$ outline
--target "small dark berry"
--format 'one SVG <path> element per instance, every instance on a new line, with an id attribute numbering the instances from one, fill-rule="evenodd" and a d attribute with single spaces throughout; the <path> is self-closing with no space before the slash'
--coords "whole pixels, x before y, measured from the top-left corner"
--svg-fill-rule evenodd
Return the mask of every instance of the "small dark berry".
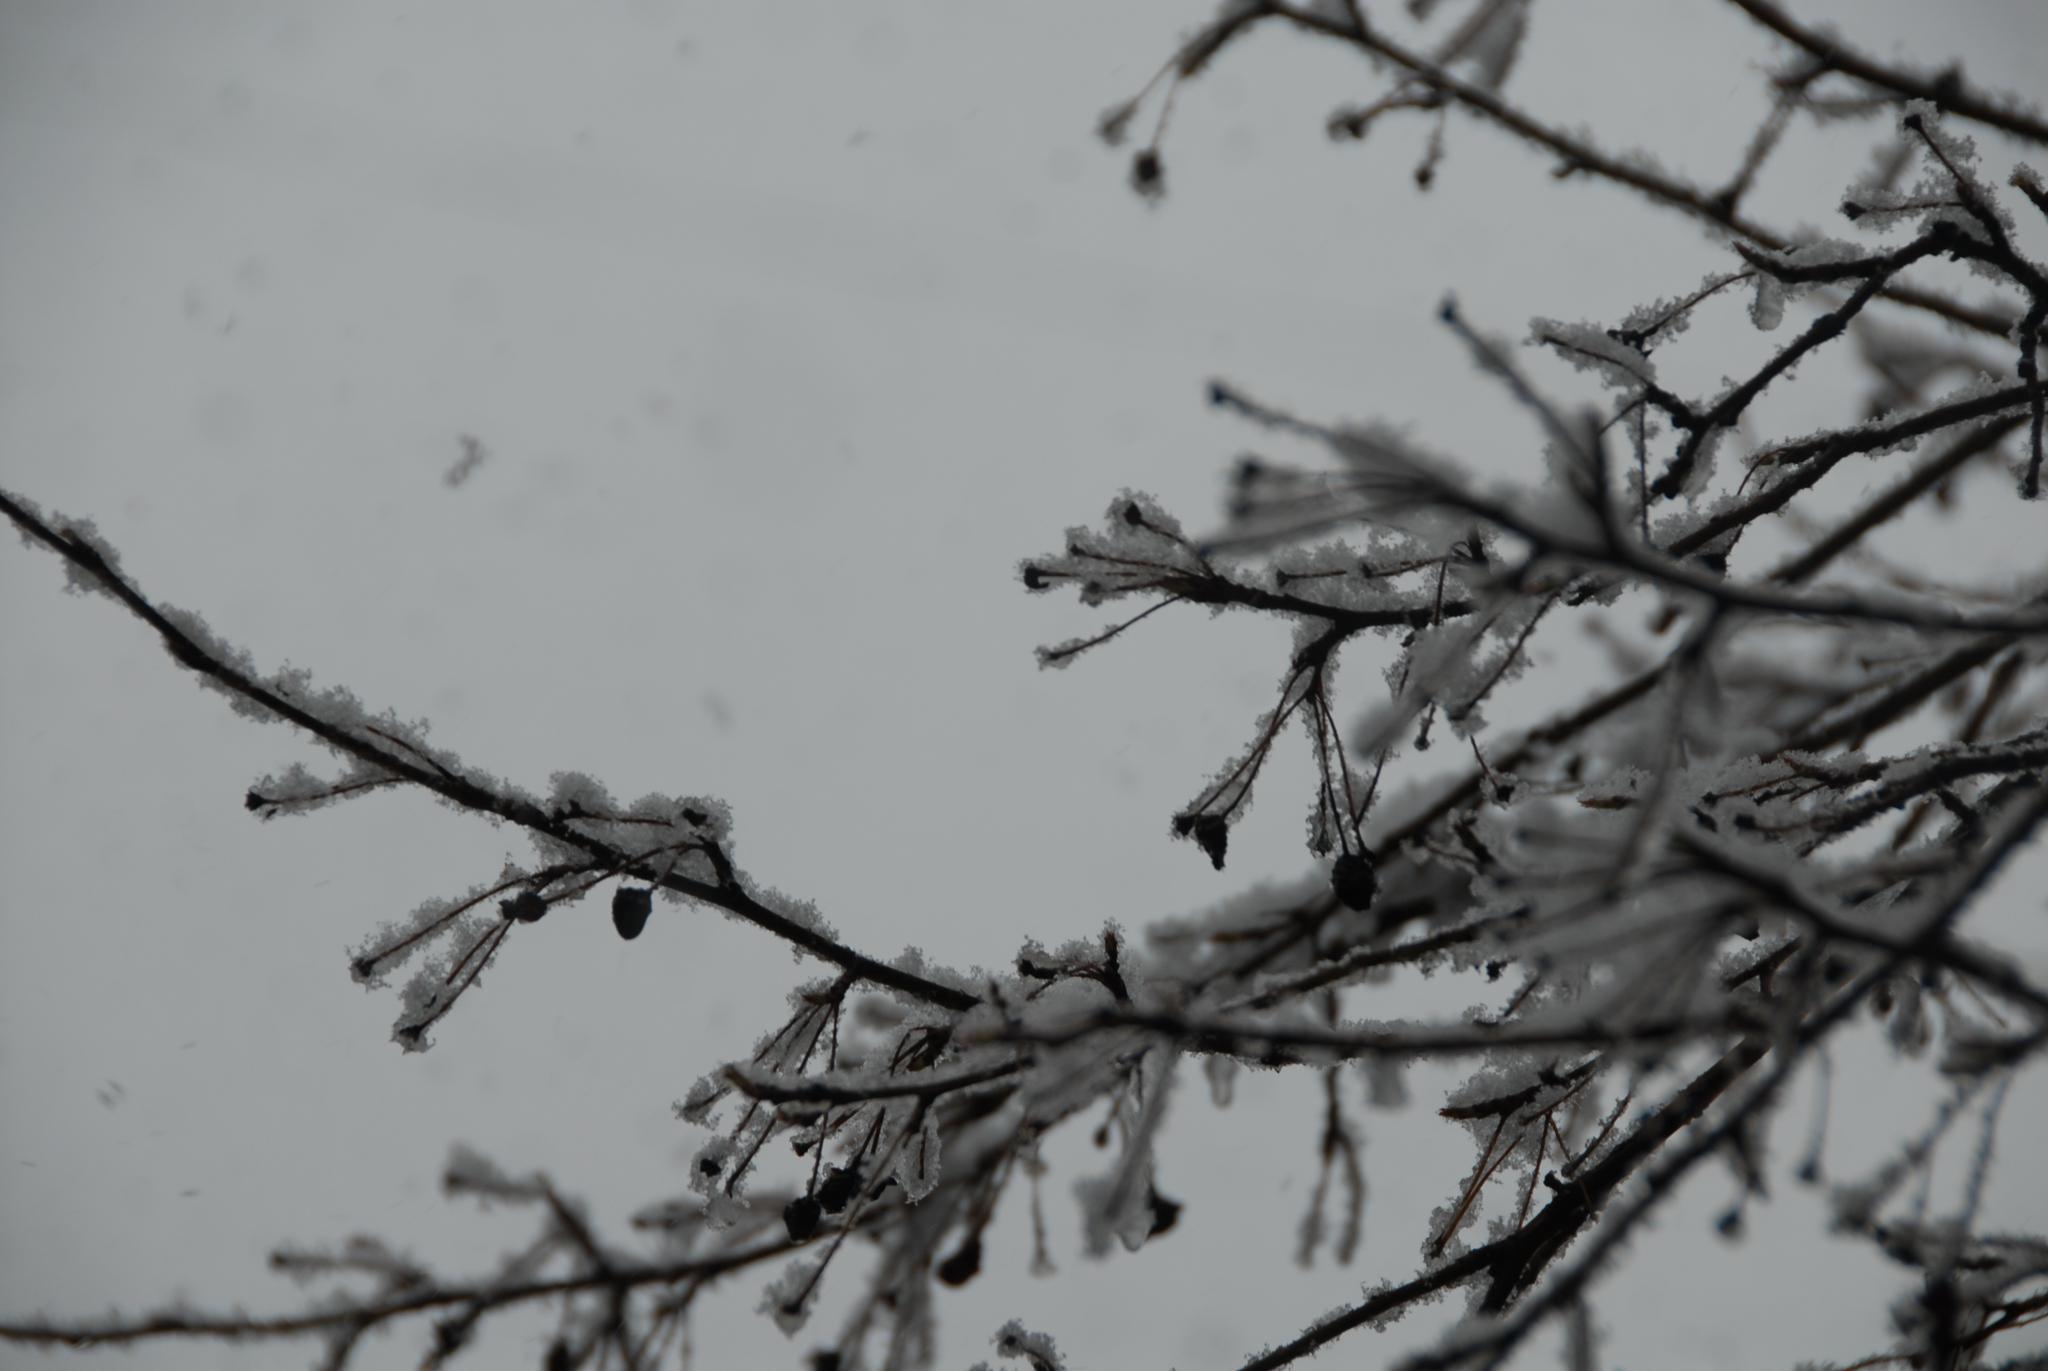
<path id="1" fill-rule="evenodd" d="M 1042 570 L 1035 566 L 1027 565 L 1023 568 L 1022 575 L 1023 583 L 1028 590 L 1035 591 L 1047 589 L 1048 583 Z"/>
<path id="2" fill-rule="evenodd" d="M 798 1196 L 788 1202 L 783 1211 L 783 1219 L 787 1233 L 792 1241 L 804 1241 L 815 1234 L 819 1226 L 822 1210 L 819 1200 L 809 1194 Z"/>
<path id="3" fill-rule="evenodd" d="M 1224 868 L 1228 842 L 1228 822 L 1222 815 L 1205 814 L 1196 818 L 1192 825 L 1193 838 L 1209 857 L 1215 870 L 1220 870 Z"/>
<path id="4" fill-rule="evenodd" d="M 1144 519 L 1142 511 L 1136 502 L 1127 502 L 1122 512 L 1123 521 L 1128 525 L 1134 527 L 1143 525 Z"/>
<path id="5" fill-rule="evenodd" d="M 835 1167 L 828 1172 L 816 1190 L 816 1197 L 824 1212 L 834 1214 L 844 1211 L 857 1193 L 862 1183 L 862 1177 L 858 1167 L 839 1168 Z"/>
<path id="6" fill-rule="evenodd" d="M 639 937 L 651 914 L 651 888 L 621 886 L 615 890 L 612 902 L 611 913 L 615 928 L 621 938 L 629 941 Z"/>
<path id="7" fill-rule="evenodd" d="M 970 1236 L 938 1266 L 936 1274 L 940 1281 L 950 1287 L 959 1287 L 974 1277 L 981 1269 L 982 1248 L 978 1237 Z"/>
<path id="8" fill-rule="evenodd" d="M 1377 878 L 1372 860 L 1362 852 L 1345 852 L 1339 856 L 1333 865 L 1331 877 L 1333 893 L 1343 906 L 1355 912 L 1362 912 L 1369 908 L 1377 894 Z"/>
<path id="9" fill-rule="evenodd" d="M 1163 165 L 1156 149 L 1147 148 L 1140 151 L 1133 157 L 1130 176 L 1132 188 L 1140 194 L 1149 197 L 1157 197 L 1164 192 Z"/>
<path id="10" fill-rule="evenodd" d="M 529 923 L 538 922 L 548 911 L 548 902 L 535 891 L 525 890 L 514 897 L 500 902 L 500 909 L 503 917 Z"/>

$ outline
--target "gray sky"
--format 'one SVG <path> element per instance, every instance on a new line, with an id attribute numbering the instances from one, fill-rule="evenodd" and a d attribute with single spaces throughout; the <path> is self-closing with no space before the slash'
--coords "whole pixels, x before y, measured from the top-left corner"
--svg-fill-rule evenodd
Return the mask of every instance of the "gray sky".
<path id="1" fill-rule="evenodd" d="M 1277 33 L 1253 39 L 1183 94 L 1167 150 L 1168 200 L 1149 208 L 1090 134 L 1098 111 L 1139 87 L 1202 5 L 941 5 L 0 3 L 0 484 L 100 525 L 143 586 L 256 653 L 420 717 L 469 762 L 527 785 L 583 769 L 626 798 L 654 788 L 728 799 L 744 868 L 822 909 L 860 947 L 1000 965 L 1020 942 L 1148 923 L 1300 869 L 1306 757 L 1287 754 L 1219 876 L 1165 824 L 1268 704 L 1287 636 L 1277 623 L 1168 616 L 1064 673 L 1038 673 L 1029 650 L 1099 623 L 1087 610 L 1021 593 L 1013 568 L 1134 485 L 1203 525 L 1249 432 L 1200 401 L 1213 374 L 1320 417 L 1393 419 L 1487 473 L 1534 472 L 1527 428 L 1430 318 L 1446 288 L 1491 329 L 1519 335 L 1531 314 L 1609 318 L 1726 260 L 1687 223 L 1573 182 L 1460 119 L 1435 191 L 1411 189 L 1423 126 L 1390 124 L 1361 146 L 1323 138 L 1328 110 L 1384 88 L 1355 61 Z M 247 783 L 314 750 L 233 716 L 109 603 L 63 597 L 53 560 L 8 547 L 0 570 L 0 1304 L 7 1313 L 140 1308 L 167 1295 L 277 1309 L 296 1293 L 262 1268 L 270 1245 L 377 1232 L 456 1273 L 525 1238 L 525 1222 L 443 1202 L 435 1180 L 452 1141 L 552 1174 L 616 1229 L 638 1203 L 676 1193 L 694 1136 L 668 1110 L 696 1076 L 770 1027 L 799 967 L 750 930 L 663 908 L 643 940 L 620 944 L 595 901 L 512 950 L 417 1059 L 388 1042 L 395 997 L 351 984 L 342 949 L 423 901 L 487 878 L 522 843 L 409 795 L 261 826 L 240 809 Z M 944 1300 L 944 1366 L 966 1365 L 1009 1316 L 1056 1334 L 1078 1367 L 1224 1367 L 1416 1262 L 1426 1216 L 1470 1161 L 1418 1077 L 1409 1111 L 1370 1119 L 1368 1241 L 1351 1271 L 1292 1267 L 1293 1233 L 1314 1167 L 1314 1099 L 1294 1086 L 1253 1080 L 1219 1113 L 1187 1082 L 1161 1178 L 1190 1208 L 1170 1241 L 1089 1269 L 1068 1187 L 1097 1163 L 1063 1139 L 1046 1192 L 1063 1275 L 1033 1283 L 1023 1207 L 1005 1204 L 982 1279 Z M 1621 1364 L 1711 1368 L 1875 1351 L 1890 1276 L 1862 1251 L 1817 1238 L 1818 1207 L 1788 1187 L 1735 1248 L 1703 1233 L 1734 1183 L 1699 1179 L 1595 1304 Z M 1755 117 L 1768 42 L 1727 5 L 1578 0 L 1541 6 L 1510 91 L 1531 108 L 1713 179 L 1730 166 Z M 2025 2 L 1838 4 L 1870 48 L 1931 61 L 1955 53 L 1990 86 L 2038 90 L 2048 10 Z M 1840 1170 L 1922 1117 L 1928 1073 L 1873 1057 L 1840 1064 Z M 1761 187 L 1764 218 L 1824 225 L 1863 148 L 1801 133 Z M 797 1353 L 751 1311 L 767 1272 L 726 1287 L 697 1330 L 703 1366 L 793 1365 Z M 304 1365 L 310 1347 L 157 1348 L 125 1366 Z M 1704 326 L 1693 359 L 1707 381 L 1758 354 L 1746 328 Z M 2017 1227 L 2048 1214 L 2041 1188 L 2010 1166 L 1993 1198 Z M 1836 395 L 1777 411 L 1793 430 L 1844 417 Z M 2012 1133 L 2047 1114 L 2036 1078 L 2013 1092 Z M 467 434 L 488 454 L 459 489 L 443 484 Z M 384 1341 L 361 1364 L 411 1366 L 418 1343 Z M 1417 1002 L 1454 1017 L 1469 997 L 1438 985 Z M 1379 669 L 1361 660 L 1345 682 L 1364 701 Z"/>

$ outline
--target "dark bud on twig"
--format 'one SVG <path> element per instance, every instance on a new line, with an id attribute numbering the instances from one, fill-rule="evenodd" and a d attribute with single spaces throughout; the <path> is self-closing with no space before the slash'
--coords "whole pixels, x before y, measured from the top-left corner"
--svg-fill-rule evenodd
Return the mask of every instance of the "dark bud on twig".
<path id="1" fill-rule="evenodd" d="M 525 890 L 514 897 L 500 902 L 501 914 L 507 919 L 530 923 L 539 921 L 548 911 L 548 902 L 535 891 Z"/>
<path id="2" fill-rule="evenodd" d="M 856 1166 L 831 1169 L 817 1188 L 816 1197 L 824 1212 L 834 1214 L 842 1212 L 852 1200 L 863 1182 L 860 1169 Z"/>
<path id="3" fill-rule="evenodd" d="M 815 1234 L 819 1226 L 822 1210 L 821 1202 L 810 1194 L 796 1196 L 786 1204 L 782 1216 L 788 1235 L 792 1241 L 802 1242 Z"/>
<path id="4" fill-rule="evenodd" d="M 949 1255 L 938 1267 L 936 1273 L 939 1280 L 950 1287 L 959 1287 L 974 1277 L 981 1269 L 982 1248 L 978 1236 L 969 1236 L 956 1251 Z"/>
<path id="5" fill-rule="evenodd" d="M 612 921 L 621 938 L 629 941 L 638 937 L 645 927 L 651 912 L 651 887 L 629 887 L 622 885 L 614 893 L 611 910 Z"/>
<path id="6" fill-rule="evenodd" d="M 1028 591 L 1041 591 L 1047 588 L 1048 583 L 1042 570 L 1034 565 L 1025 565 L 1022 571 L 1022 580 Z"/>
<path id="7" fill-rule="evenodd" d="M 1345 852 L 1339 856 L 1333 865 L 1331 879 L 1333 893 L 1343 906 L 1355 912 L 1362 912 L 1369 908 L 1377 894 L 1376 870 L 1371 859 L 1362 852 Z"/>
<path id="8" fill-rule="evenodd" d="M 1192 823 L 1192 835 L 1197 843 L 1210 859 L 1214 868 L 1220 871 L 1224 867 L 1228 841 L 1228 823 L 1222 815 L 1205 814 L 1195 818 Z"/>

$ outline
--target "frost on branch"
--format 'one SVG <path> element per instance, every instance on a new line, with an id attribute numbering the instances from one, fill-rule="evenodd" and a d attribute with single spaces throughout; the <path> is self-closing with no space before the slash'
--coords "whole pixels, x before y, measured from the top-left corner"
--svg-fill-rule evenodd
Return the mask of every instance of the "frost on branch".
<path id="1" fill-rule="evenodd" d="M 308 813 L 367 790 L 399 784 L 399 778 L 359 762 L 350 765 L 332 781 L 320 779 L 301 763 L 294 763 L 281 774 L 266 775 L 250 787 L 245 798 L 245 808 L 266 820 L 280 815 Z"/>
<path id="2" fill-rule="evenodd" d="M 1054 1339 L 1047 1335 L 1027 1330 L 1021 1320 L 1011 1320 L 1000 1329 L 994 1339 L 998 1355 L 1002 1359 L 1017 1359 L 1025 1362 L 1027 1371 L 1066 1371 L 1066 1364 L 1057 1351 Z M 988 1363 L 979 1361 L 971 1371 L 991 1371 Z"/>
<path id="3" fill-rule="evenodd" d="M 253 717 L 290 722 L 335 756 L 331 765 L 291 764 L 249 788 L 247 807 L 267 818 L 402 784 L 526 836 L 534 851 L 458 896 L 431 899 L 352 949 L 351 970 L 367 986 L 407 969 L 396 1036 L 415 1048 L 512 941 L 603 932 L 584 897 L 607 894 L 614 932 L 652 953 L 680 922 L 650 923 L 655 895 L 741 919 L 818 965 L 743 1052 L 699 1075 L 676 1109 L 698 1136 L 681 1194 L 637 1211 L 646 1251 L 608 1245 L 553 1183 L 456 1150 L 445 1187 L 529 1214 L 538 1233 L 476 1281 L 450 1281 L 375 1239 L 278 1255 L 295 1279 L 368 1281 L 288 1321 L 214 1320 L 177 1308 L 138 1324 L 0 1326 L 0 1337 L 39 1342 L 313 1333 L 338 1367 L 365 1331 L 427 1312 L 432 1365 L 456 1355 L 485 1315 L 526 1302 L 559 1311 L 544 1365 L 654 1365 L 680 1343 L 693 1300 L 742 1271 L 784 1333 L 815 1328 L 827 1280 L 853 1288 L 813 1367 L 916 1367 L 935 1360 L 938 1291 L 986 1278 L 984 1252 L 1015 1238 L 1047 1272 L 1056 1231 L 1115 1264 L 1173 1237 L 1204 1178 L 1158 1186 L 1163 1131 L 1203 1106 L 1172 1099 L 1193 1056 L 1220 1108 L 1246 1072 L 1313 1073 L 1322 1107 L 1259 1122 L 1318 1175 L 1295 1235 L 1298 1261 L 1415 1249 L 1420 1260 L 1250 1364 L 1275 1369 L 1459 1289 L 1475 1314 L 1421 1357 L 1435 1371 L 1506 1364 L 1545 1321 L 1565 1323 L 1575 1364 L 1590 1364 L 1600 1278 L 1700 1164 L 1725 1165 L 1738 1193 L 1715 1227 L 1730 1242 L 1777 1177 L 1785 1102 L 1819 1079 L 1798 1181 L 1824 1174 L 1830 1046 L 1860 1033 L 1949 1083 L 1937 1120 L 1831 1196 L 1838 1227 L 1920 1283 L 1891 1302 L 1897 1359 L 1958 1366 L 2037 1312 L 2043 1241 L 1982 1230 L 2001 1101 L 2048 1041 L 2048 995 L 1987 919 L 2048 822 L 2048 576 L 1985 576 L 1972 512 L 1992 467 L 2039 493 L 2047 280 L 1957 121 L 2029 136 L 2022 112 L 1967 100 L 1964 82 L 1856 63 L 1779 15 L 1801 57 L 1771 78 L 1771 111 L 1727 183 L 1707 187 L 1506 105 L 1502 89 L 1532 17 L 1524 0 L 1419 1 L 1399 11 L 1232 2 L 1175 48 L 1157 80 L 1103 122 L 1120 139 L 1162 91 L 1133 181 L 1156 196 L 1171 99 L 1254 27 L 1288 27 L 1363 53 L 1391 89 L 1331 122 L 1340 135 L 1415 115 L 1429 124 L 1418 182 L 1436 175 L 1453 106 L 1542 150 L 1561 179 L 1615 182 L 1728 238 L 1723 270 L 1607 321 L 1537 321 L 1520 351 L 1445 306 L 1438 320 L 1528 425 L 1489 468 L 1433 450 L 1403 422 L 1306 419 L 1217 381 L 1209 398 L 1263 447 L 1238 459 L 1218 526 L 1201 533 L 1134 491 L 1020 571 L 1030 592 L 1070 586 L 1086 609 L 1135 599 L 1134 614 L 1039 654 L 1060 667 L 1182 604 L 1284 621 L 1271 700 L 1166 825 L 1220 871 L 1278 748 L 1312 760 L 1303 876 L 1220 898 L 1132 937 L 1122 910 L 1087 937 L 1047 929 L 991 971 L 936 968 L 914 950 L 883 960 L 842 941 L 812 902 L 781 894 L 734 865 L 732 817 L 713 799 L 654 794 L 623 805 L 594 777 L 564 771 L 530 794 L 429 745 L 426 729 L 289 668 L 267 675 L 193 615 L 152 605 L 96 531 L 0 496 L 23 535 L 162 636 L 174 658 Z M 1792 119 L 1848 121 L 1891 110 L 1921 182 L 1899 190 L 1897 157 L 1849 197 L 1850 241 L 1777 230 L 1749 218 L 1748 189 Z M 1427 1105 L 1466 1163 L 1420 1232 L 1365 1233 L 1364 1105 L 1401 1109 L 1439 1062 L 1457 1083 Z M 1813 432 L 1779 433 L 1772 404 L 1846 338 L 1870 380 Z M 1749 313 L 1722 380 L 1689 393 L 1695 317 Z M 1097 1129 L 1104 1169 L 1046 1185 L 1046 1138 L 1078 1120 Z M 1359 1015 L 1382 986 L 1428 977 L 1433 1008 L 1410 1019 Z M 1971 1136 L 1958 1207 L 1930 1208 L 1937 1145 Z M 1043 1371 L 1060 1364 L 1050 1338 L 1007 1325 L 997 1350 Z M 1935 290 L 1939 263 L 1963 262 L 2000 294 L 1990 305 Z M 1943 535 L 1940 558 L 1890 545 L 1907 511 Z M 2010 189 L 2048 213 L 2037 176 L 2016 173 Z M 1934 314 L 1953 337 L 1893 321 Z M 1043 1191 L 1079 1199 L 1048 1220 Z"/>
<path id="4" fill-rule="evenodd" d="M 2017 229 L 2011 214 L 1979 176 L 1976 141 L 1946 126 L 1940 110 L 1927 101 L 1909 101 L 1899 119 L 1902 136 L 1922 153 L 1923 173 L 1918 181 L 1902 190 L 1882 185 L 1855 185 L 1845 193 L 1842 211 L 1860 227 L 1878 231 L 1897 226 L 1911 226 L 1922 234 L 1943 225 L 1991 245 Z"/>
<path id="5" fill-rule="evenodd" d="M 814 1260 L 798 1260 L 790 1263 L 776 1280 L 764 1290 L 758 1307 L 787 1336 L 792 1337 L 802 1329 L 816 1300 L 824 1264 Z"/>
<path id="6" fill-rule="evenodd" d="M 1165 1118 L 1169 1093 L 1174 1083 L 1177 1060 L 1150 1054 L 1135 1066 L 1130 1088 L 1119 1095 L 1113 1119 L 1123 1140 L 1119 1158 L 1108 1173 L 1075 1183 L 1083 1214 L 1086 1251 L 1097 1258 L 1108 1253 L 1112 1239 L 1135 1253 L 1153 1233 L 1159 1217 L 1154 1206 L 1154 1141 Z"/>

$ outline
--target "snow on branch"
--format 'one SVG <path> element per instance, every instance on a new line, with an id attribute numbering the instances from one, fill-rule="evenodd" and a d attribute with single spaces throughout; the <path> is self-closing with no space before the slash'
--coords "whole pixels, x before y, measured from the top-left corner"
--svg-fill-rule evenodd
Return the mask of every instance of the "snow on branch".
<path id="1" fill-rule="evenodd" d="M 1312 760 L 1301 879 L 1232 894 L 1131 936 L 1119 922 L 1032 940 L 972 973 L 857 951 L 807 902 L 774 892 L 735 865 L 732 815 L 703 795 L 616 800 L 595 777 L 558 772 L 543 794 L 503 782 L 430 743 L 427 729 L 290 668 L 266 673 L 194 615 L 150 601 L 97 529 L 0 493 L 23 539 L 62 558 L 69 588 L 110 597 L 244 715 L 294 725 L 332 759 L 291 763 L 247 788 L 246 808 L 267 820 L 406 785 L 527 835 L 533 855 L 384 925 L 350 950 L 350 973 L 372 987 L 407 969 L 394 1037 L 417 1049 L 512 943 L 567 934 L 557 912 L 607 888 L 614 931 L 637 938 L 663 899 L 723 910 L 824 964 L 744 1053 L 706 1068 L 675 1109 L 702 1136 L 678 1191 L 634 1218 L 635 1244 L 608 1240 L 554 1180 L 456 1149 L 443 1188 L 528 1215 L 536 1232 L 480 1277 L 451 1278 L 373 1238 L 278 1252 L 276 1270 L 329 1290 L 293 1315 L 208 1315 L 176 1305 L 126 1318 L 0 1321 L 0 1339 L 37 1345 L 312 1337 L 339 1368 L 371 1330 L 422 1322 L 431 1366 L 458 1356 L 484 1321 L 517 1306 L 552 1311 L 545 1366 L 654 1367 L 684 1344 L 691 1309 L 723 1280 L 774 1262 L 756 1307 L 790 1337 L 840 1308 L 813 1368 L 914 1367 L 934 1359 L 937 1290 L 981 1278 L 984 1237 L 997 1223 L 1027 1222 L 1036 1270 L 1052 1265 L 1040 1195 L 1048 1136 L 1094 1115 L 1104 1169 L 1071 1181 L 1089 1259 L 1144 1260 L 1216 1178 L 1168 1174 L 1192 1061 L 1222 1108 L 1242 1070 L 1294 1071 L 1319 1088 L 1299 1151 L 1318 1166 L 1295 1256 L 1357 1257 L 1369 1194 L 1357 1107 L 1398 1108 L 1416 1063 L 1460 1064 L 1434 1120 L 1472 1159 L 1415 1241 L 1421 1263 L 1241 1364 L 1273 1371 L 1460 1289 L 1471 1308 L 1409 1364 L 1442 1370 L 1503 1365 L 1549 1322 L 1592 1364 L 1592 1302 L 1622 1249 L 1651 1243 L 1647 1218 L 1707 1161 L 1726 1160 L 1740 1191 L 1713 1227 L 1734 1242 L 1774 1175 L 1763 1137 L 1803 1079 L 1818 1075 L 1818 1123 L 1793 1179 L 1818 1185 L 1825 1153 L 1829 1045 L 1871 1019 L 1899 1057 L 1926 1057 L 1952 1097 L 1869 1178 L 1834 1190 L 1836 1226 L 1925 1276 L 1924 1294 L 1896 1309 L 1893 1359 L 1955 1367 L 2036 1315 L 2047 1240 L 1979 1230 L 2006 1089 L 2048 1049 L 2048 990 L 1985 916 L 2048 824 L 2048 568 L 1987 573 L 1965 521 L 1978 502 L 2039 495 L 2048 391 L 2039 370 L 2048 274 L 2022 249 L 2016 211 L 2048 209 L 2032 172 L 1999 189 L 1954 119 L 2040 141 L 2039 120 L 1963 81 L 1884 65 L 1756 0 L 1734 2 L 1798 49 L 1725 182 L 1696 182 L 1527 113 L 1506 94 L 1534 15 L 1522 0 L 1410 3 L 1410 36 L 1350 0 L 1228 0 L 1100 128 L 1115 143 L 1159 101 L 1131 181 L 1156 200 L 1172 103 L 1258 27 L 1285 28 L 1366 58 L 1388 87 L 1330 122 L 1347 139 L 1420 115 L 1430 124 L 1418 185 L 1445 174 L 1453 109 L 1513 137 L 1568 178 L 1600 178 L 1725 237 L 1725 268 L 1608 321 L 1534 320 L 1525 352 L 1447 303 L 1439 318 L 1528 420 L 1532 469 L 1490 484 L 1394 422 L 1307 418 L 1218 380 L 1211 405 L 1302 460 L 1240 458 L 1218 527 L 1201 532 L 1131 489 L 1019 575 L 1119 616 L 1038 653 L 1047 668 L 1138 644 L 1151 617 L 1188 606 L 1272 617 L 1291 628 L 1269 701 L 1163 826 L 1221 871 L 1273 757 L 1292 745 Z M 1855 239 L 1793 237 L 1742 207 L 1792 121 L 1881 115 L 1901 148 L 1839 201 Z M 1767 433 L 1764 401 L 1849 342 L 1871 388 L 1821 433 Z M 1689 393 L 1669 359 L 1711 310 L 1745 310 L 1765 343 L 1707 393 Z M 1980 1098 L 1962 1208 L 1937 1223 L 1909 1193 Z M 1873 546 L 1905 510 L 1951 520 L 1955 555 L 1911 568 Z M 1844 493 L 1823 518 L 1810 495 L 1854 457 L 1884 465 L 1928 439 L 1933 451 L 1876 494 Z M 1354 991 L 1394 977 L 1428 977 L 1440 1011 L 1419 1019 L 1360 1018 Z M 1065 1365 L 1051 1335 L 1007 1323 L 996 1352 L 1038 1371 Z M 1902 308 L 1976 333 L 1969 346 L 1900 333 L 1869 315 Z M 1923 283 L 1945 261 L 1998 294 L 1986 307 Z M 1593 396 L 1558 399 L 1536 368 L 1560 362 L 1591 375 Z"/>

